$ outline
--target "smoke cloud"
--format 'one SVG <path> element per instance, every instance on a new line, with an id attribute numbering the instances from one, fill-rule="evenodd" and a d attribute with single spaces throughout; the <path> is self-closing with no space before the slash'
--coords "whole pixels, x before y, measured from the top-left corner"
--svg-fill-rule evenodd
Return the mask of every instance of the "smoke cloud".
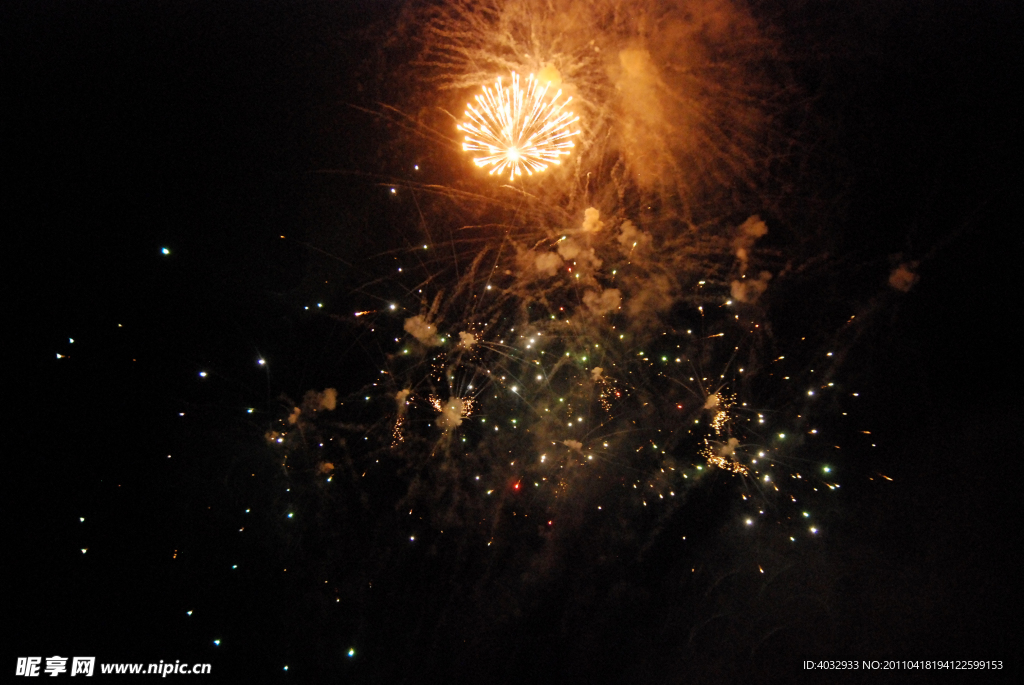
<path id="1" fill-rule="evenodd" d="M 462 399 L 455 397 L 451 397 L 446 403 L 436 421 L 437 426 L 447 433 L 460 426 L 467 409 L 466 403 Z"/>
<path id="2" fill-rule="evenodd" d="M 769 280 L 773 277 L 769 271 L 761 271 L 757 279 L 732 280 L 731 285 L 731 297 L 738 302 L 749 303 L 755 303 L 767 288 Z"/>
<path id="3" fill-rule="evenodd" d="M 427 322 L 425 318 L 421 315 L 417 315 L 407 319 L 404 324 L 404 330 L 410 334 L 425 346 L 430 347 L 441 344 L 436 334 L 436 326 Z"/>
<path id="4" fill-rule="evenodd" d="M 908 292 L 916 283 L 919 279 L 918 275 L 915 271 L 919 262 L 906 262 L 901 264 L 891 272 L 888 281 L 889 285 L 895 289 L 904 292 Z"/>
<path id="5" fill-rule="evenodd" d="M 745 273 L 748 267 L 749 251 L 760 237 L 762 237 L 768 233 L 768 227 L 757 214 L 750 217 L 738 227 L 738 233 L 732 242 L 735 254 L 740 263 L 740 273 Z"/>
<path id="6" fill-rule="evenodd" d="M 604 315 L 620 309 L 622 300 L 621 293 L 618 289 L 609 289 L 602 292 L 588 291 L 584 293 L 583 300 L 584 304 L 596 315 Z"/>

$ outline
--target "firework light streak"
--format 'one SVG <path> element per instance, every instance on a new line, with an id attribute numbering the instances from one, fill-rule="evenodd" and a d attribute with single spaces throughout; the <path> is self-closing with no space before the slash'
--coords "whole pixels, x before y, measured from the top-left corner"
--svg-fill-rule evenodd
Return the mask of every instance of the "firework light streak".
<path id="1" fill-rule="evenodd" d="M 569 154 L 574 145 L 571 138 L 580 132 L 572 127 L 579 121 L 579 117 L 564 109 L 572 99 L 559 103 L 562 91 L 547 99 L 550 84 L 540 85 L 532 73 L 528 78 L 525 89 L 521 87 L 518 74 L 513 73 L 511 86 L 504 86 L 500 78 L 495 81 L 494 90 L 484 85 L 482 94 L 476 96 L 477 107 L 468 102 L 465 114 L 467 119 L 456 128 L 466 133 L 463 151 L 484 153 L 473 160 L 480 168 L 490 167 L 490 174 L 504 174 L 507 169 L 510 182 L 525 171 L 529 175 L 546 170 L 549 164 L 561 164 L 561 157 Z"/>

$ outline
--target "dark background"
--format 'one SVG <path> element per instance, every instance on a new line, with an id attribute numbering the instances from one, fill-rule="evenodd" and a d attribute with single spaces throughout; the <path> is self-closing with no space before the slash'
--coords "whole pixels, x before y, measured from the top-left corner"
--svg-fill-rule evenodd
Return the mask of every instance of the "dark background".
<path id="1" fill-rule="evenodd" d="M 1022 417 L 1019 318 L 1021 311 L 1020 137 L 1021 5 L 1015 2 L 765 3 L 759 11 L 793 44 L 798 78 L 834 131 L 834 155 L 848 186 L 840 251 L 848 268 L 850 302 L 868 303 L 896 254 L 922 260 L 919 285 L 903 296 L 887 294 L 847 357 L 846 380 L 866 394 L 861 416 L 878 439 L 843 498 L 844 513 L 824 550 L 786 587 L 829 598 L 829 618 L 786 616 L 790 638 L 756 661 L 727 627 L 702 651 L 674 657 L 689 628 L 666 632 L 666 614 L 692 606 L 691 590 L 666 591 L 675 561 L 648 570 L 654 578 L 608 592 L 603 622 L 554 610 L 511 618 L 478 646 L 491 657 L 424 637 L 437 626 L 428 613 L 444 571 L 413 565 L 393 571 L 394 599 L 352 607 L 343 619 L 329 617 L 307 587 L 275 572 L 290 550 L 276 548 L 280 532 L 259 527 L 241 543 L 236 471 L 258 450 L 278 394 L 355 381 L 370 357 L 329 322 L 303 310 L 337 291 L 310 286 L 311 252 L 302 244 L 326 226 L 324 196 L 353 205 L 338 230 L 366 227 L 350 239 L 350 255 L 388 243 L 385 227 L 372 225 L 385 191 L 368 182 L 327 180 L 315 170 L 370 165 L 381 130 L 349 104 L 365 104 L 364 73 L 396 10 L 392 2 L 54 2 L 5 3 L 0 11 L 8 289 L 7 334 L 9 545 L 9 663 L 17 656 L 96 655 L 99 661 L 211 661 L 216 682 L 295 680 L 418 682 L 423 680 L 724 682 L 752 675 L 763 682 L 790 680 L 803 657 L 1000 659 L 1017 669 L 1021 645 L 1014 593 L 1020 530 L 1011 500 L 1019 489 Z M 767 612 L 790 604 L 738 586 L 730 613 Z M 357 642 L 364 662 L 343 656 Z M 880 470 L 894 482 L 867 481 Z"/>

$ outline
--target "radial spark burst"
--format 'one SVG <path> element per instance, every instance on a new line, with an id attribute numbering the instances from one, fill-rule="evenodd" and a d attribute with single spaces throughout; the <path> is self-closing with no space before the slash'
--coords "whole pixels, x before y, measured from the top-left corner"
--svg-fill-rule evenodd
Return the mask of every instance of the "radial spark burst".
<path id="1" fill-rule="evenodd" d="M 518 74 L 513 73 L 511 87 L 504 86 L 500 78 L 496 80 L 494 88 L 484 86 L 482 93 L 476 96 L 476 104 L 467 103 L 466 120 L 457 127 L 467 134 L 463 146 L 466 152 L 484 153 L 474 158 L 474 162 L 482 168 L 490 167 L 490 175 L 508 173 L 510 181 L 525 172 L 529 175 L 546 170 L 549 164 L 559 164 L 562 156 L 567 156 L 574 145 L 571 138 L 580 132 L 573 127 L 580 119 L 564 109 L 572 98 L 560 103 L 561 89 L 552 97 L 547 97 L 550 84 L 540 85 L 532 74 L 528 77 L 525 88 L 521 87 Z"/>

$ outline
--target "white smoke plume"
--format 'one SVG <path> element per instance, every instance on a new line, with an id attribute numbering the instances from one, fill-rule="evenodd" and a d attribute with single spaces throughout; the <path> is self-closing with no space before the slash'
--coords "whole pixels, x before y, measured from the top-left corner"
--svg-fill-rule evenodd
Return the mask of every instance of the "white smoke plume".
<path id="1" fill-rule="evenodd" d="M 600 219 L 600 212 L 597 208 L 590 207 L 585 210 L 584 215 L 584 221 L 581 229 L 585 232 L 594 232 L 599 231 L 603 228 L 604 224 Z"/>
<path id="2" fill-rule="evenodd" d="M 550 277 L 554 277 L 561 269 L 564 263 L 562 259 L 557 254 L 549 252 L 537 254 L 534 260 L 534 267 L 538 273 Z"/>
<path id="3" fill-rule="evenodd" d="M 735 254 L 740 263 L 740 274 L 745 273 L 748 267 L 749 251 L 760 237 L 762 237 L 768 233 L 768 228 L 758 215 L 753 215 L 738 227 L 738 233 L 732 242 Z"/>
<path id="4" fill-rule="evenodd" d="M 421 315 L 417 315 L 405 320 L 404 326 L 404 330 L 410 334 L 425 346 L 430 347 L 441 344 L 436 334 L 436 326 L 430 323 Z"/>
<path id="5" fill-rule="evenodd" d="M 719 456 L 725 458 L 731 457 L 735 454 L 736 450 L 740 443 L 738 439 L 734 437 L 730 437 L 726 443 L 720 446 L 718 453 Z"/>
<path id="6" fill-rule="evenodd" d="M 596 315 L 604 315 L 618 310 L 621 306 L 622 299 L 621 292 L 617 289 L 609 289 L 599 293 L 591 290 L 589 290 L 583 294 L 583 303 Z"/>
<path id="7" fill-rule="evenodd" d="M 405 388 L 396 393 L 395 397 L 397 408 L 398 416 L 404 416 L 407 410 L 408 398 L 411 393 L 411 389 Z"/>
<path id="8" fill-rule="evenodd" d="M 768 283 L 772 276 L 771 272 L 765 271 L 761 271 L 757 279 L 749 279 L 735 280 L 731 281 L 731 297 L 738 302 L 749 303 L 755 303 L 768 287 Z"/>
<path id="9" fill-rule="evenodd" d="M 645 326 L 656 320 L 658 314 L 665 312 L 671 307 L 673 299 L 673 287 L 669 277 L 664 274 L 655 273 L 642 282 L 642 287 L 636 289 L 628 301 L 627 310 L 635 326 Z"/>
<path id="10" fill-rule="evenodd" d="M 466 403 L 462 399 L 455 397 L 451 397 L 444 406 L 436 421 L 437 426 L 447 433 L 460 426 L 467 409 Z"/>
<path id="11" fill-rule="evenodd" d="M 309 415 L 322 410 L 331 411 L 337 408 L 337 390 L 334 388 L 327 388 L 320 392 L 313 390 L 306 392 L 301 405 L 293 408 L 287 419 L 288 425 L 295 425 L 299 423 L 303 414 Z"/>
<path id="12" fill-rule="evenodd" d="M 620 227 L 620 234 L 617 239 L 621 246 L 622 252 L 628 256 L 633 256 L 644 254 L 651 245 L 653 239 L 651 235 L 638 229 L 632 221 L 626 219 Z"/>
<path id="13" fill-rule="evenodd" d="M 330 411 L 335 409 L 337 405 L 337 390 L 333 388 L 327 388 L 319 393 L 312 391 L 308 392 L 304 399 L 303 406 L 315 410 L 326 410 Z"/>

